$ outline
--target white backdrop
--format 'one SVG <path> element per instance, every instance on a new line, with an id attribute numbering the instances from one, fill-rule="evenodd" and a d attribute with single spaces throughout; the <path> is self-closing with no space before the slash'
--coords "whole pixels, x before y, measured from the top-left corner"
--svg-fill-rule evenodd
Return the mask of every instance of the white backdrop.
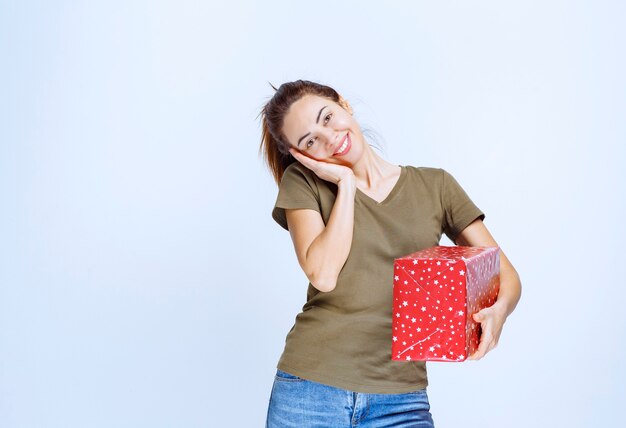
<path id="1" fill-rule="evenodd" d="M 376 131 L 384 158 L 397 164 L 440 167 L 451 172 L 486 215 L 485 223 L 522 277 L 523 293 L 517 309 L 506 322 L 499 346 L 479 362 L 428 364 L 431 408 L 437 427 L 618 427 L 626 389 L 623 257 L 626 112 L 624 2 L 613 1 L 341 2 L 66 1 L 0 1 L 0 427 L 263 427 L 274 371 L 288 331 L 305 300 L 307 280 L 297 263 L 289 235 L 270 216 L 278 190 L 258 153 L 261 127 L 256 115 L 280 83 L 301 78 L 331 85 L 350 101 L 362 126 Z"/>

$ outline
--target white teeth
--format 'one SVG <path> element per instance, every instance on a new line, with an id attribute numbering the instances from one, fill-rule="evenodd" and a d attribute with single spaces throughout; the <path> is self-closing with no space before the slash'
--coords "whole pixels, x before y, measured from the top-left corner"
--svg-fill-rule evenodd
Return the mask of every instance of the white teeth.
<path id="1" fill-rule="evenodd" d="M 336 153 L 337 154 L 341 154 L 346 148 L 348 144 L 348 138 L 346 138 L 345 141 L 340 148 Z"/>

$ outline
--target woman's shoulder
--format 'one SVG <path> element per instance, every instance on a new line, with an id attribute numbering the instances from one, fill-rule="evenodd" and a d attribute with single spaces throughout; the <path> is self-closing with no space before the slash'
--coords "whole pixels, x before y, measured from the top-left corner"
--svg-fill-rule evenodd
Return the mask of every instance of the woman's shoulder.
<path id="1" fill-rule="evenodd" d="M 296 161 L 291 163 L 284 169 L 284 174 L 288 173 L 292 173 L 296 171 L 300 172 L 301 171 L 303 166 L 300 162 Z"/>
<path id="2" fill-rule="evenodd" d="M 286 175 L 307 176 L 306 177 L 314 178 L 315 173 L 298 161 L 295 161 L 286 167 L 283 173 L 284 177 Z"/>
<path id="3" fill-rule="evenodd" d="M 443 168 L 431 166 L 421 166 L 409 165 L 405 165 L 405 167 L 419 172 L 430 173 L 434 173 L 439 171 Z"/>
<path id="4" fill-rule="evenodd" d="M 424 166 L 404 165 L 410 175 L 421 178 L 421 179 L 430 181 L 433 180 L 439 180 L 442 178 L 444 171 L 441 167 L 428 166 Z"/>
<path id="5" fill-rule="evenodd" d="M 287 166 L 284 170 L 282 175 L 281 182 L 304 181 L 311 183 L 315 182 L 315 174 L 309 169 L 299 162 L 295 161 Z"/>
<path id="6" fill-rule="evenodd" d="M 288 165 L 284 170 L 279 188 L 287 187 L 290 188 L 312 188 L 317 194 L 324 188 L 330 186 L 330 183 L 320 179 L 315 173 L 300 162 L 296 161 Z"/>

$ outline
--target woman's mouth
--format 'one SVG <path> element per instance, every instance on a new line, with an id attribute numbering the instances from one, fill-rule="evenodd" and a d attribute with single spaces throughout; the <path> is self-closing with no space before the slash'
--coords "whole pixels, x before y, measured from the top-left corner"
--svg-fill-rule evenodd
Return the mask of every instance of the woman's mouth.
<path id="1" fill-rule="evenodd" d="M 339 148 L 333 155 L 336 156 L 340 156 L 344 155 L 349 152 L 349 151 L 351 147 L 351 140 L 349 136 L 349 133 L 347 133 L 343 143 L 342 144 Z"/>

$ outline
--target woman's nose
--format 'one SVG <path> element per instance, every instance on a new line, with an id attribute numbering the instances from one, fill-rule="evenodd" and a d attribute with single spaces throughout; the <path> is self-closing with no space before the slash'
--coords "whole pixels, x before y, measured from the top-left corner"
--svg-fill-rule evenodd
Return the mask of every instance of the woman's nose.
<path id="1" fill-rule="evenodd" d="M 329 130 L 327 131 L 325 136 L 326 146 L 336 146 L 340 140 L 340 133 L 333 130 Z"/>

